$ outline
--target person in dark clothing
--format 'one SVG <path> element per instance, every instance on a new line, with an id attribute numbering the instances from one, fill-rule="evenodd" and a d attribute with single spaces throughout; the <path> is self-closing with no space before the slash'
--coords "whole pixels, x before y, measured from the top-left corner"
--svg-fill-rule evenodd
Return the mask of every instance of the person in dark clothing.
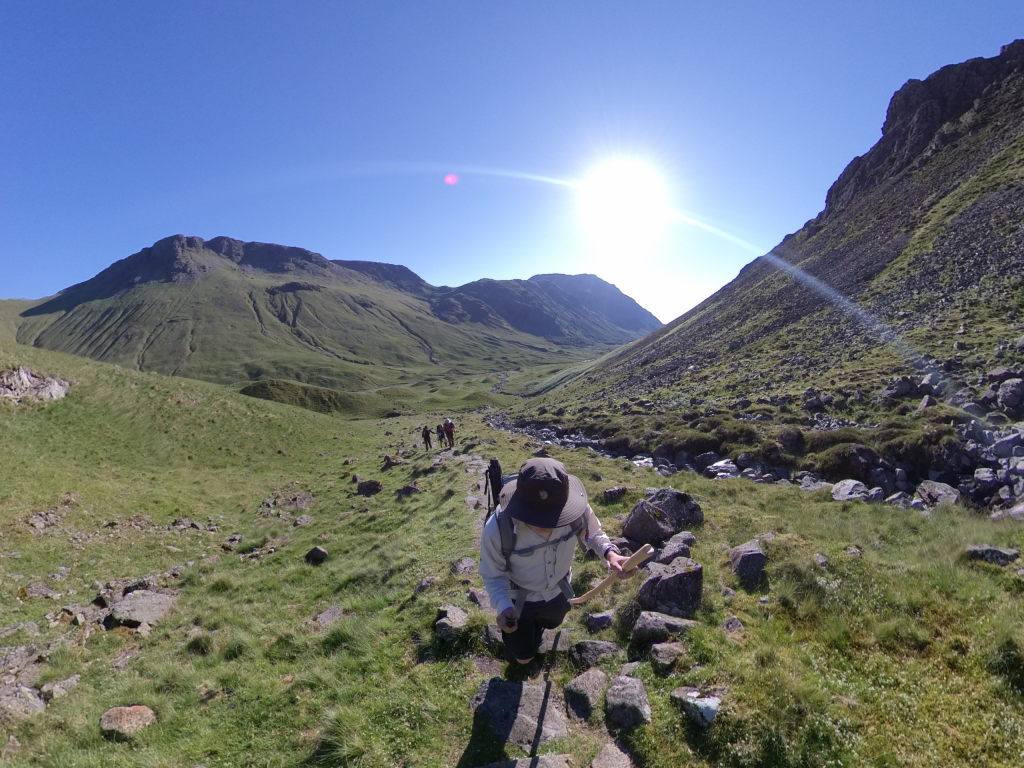
<path id="1" fill-rule="evenodd" d="M 444 421 L 443 428 L 448 445 L 450 448 L 454 448 L 454 440 L 455 426 L 453 421 L 449 418 Z"/>
<path id="2" fill-rule="evenodd" d="M 436 428 L 436 432 L 439 444 L 439 445 L 443 450 L 445 443 L 445 434 L 444 429 L 442 424 L 438 424 Z"/>
<path id="3" fill-rule="evenodd" d="M 430 450 L 432 446 L 432 432 L 429 426 L 424 425 L 422 429 L 422 438 L 424 442 L 425 450 Z"/>

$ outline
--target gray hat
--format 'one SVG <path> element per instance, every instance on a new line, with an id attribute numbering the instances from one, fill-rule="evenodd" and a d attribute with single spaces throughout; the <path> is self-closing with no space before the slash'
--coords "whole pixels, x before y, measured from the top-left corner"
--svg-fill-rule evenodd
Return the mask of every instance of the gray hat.
<path id="1" fill-rule="evenodd" d="M 555 528 L 567 525 L 583 515 L 589 505 L 584 487 L 578 477 L 568 474 L 562 462 L 549 458 L 534 458 L 523 464 L 516 479 L 508 482 L 501 490 L 500 499 L 501 508 L 514 519 L 543 528 Z"/>

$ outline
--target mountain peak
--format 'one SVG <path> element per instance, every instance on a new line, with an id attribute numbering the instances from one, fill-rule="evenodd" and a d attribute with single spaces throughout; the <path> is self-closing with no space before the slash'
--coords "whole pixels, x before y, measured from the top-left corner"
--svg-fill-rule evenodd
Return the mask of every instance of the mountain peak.
<path id="1" fill-rule="evenodd" d="M 958 130 L 973 130 L 980 127 L 973 112 L 979 99 L 991 87 L 1024 69 L 1024 40 L 1017 40 L 1002 47 L 999 55 L 991 58 L 977 58 L 943 67 L 922 80 L 909 79 L 891 98 L 882 128 L 882 137 L 865 155 L 854 158 L 828 191 L 824 213 L 828 216 L 848 206 L 861 193 L 886 181 L 954 139 L 958 131 L 957 123 L 965 123 Z"/>

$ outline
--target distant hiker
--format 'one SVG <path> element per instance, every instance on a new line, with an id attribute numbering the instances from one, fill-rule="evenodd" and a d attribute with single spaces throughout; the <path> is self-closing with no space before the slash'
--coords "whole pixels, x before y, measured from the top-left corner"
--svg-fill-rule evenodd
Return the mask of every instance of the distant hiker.
<path id="1" fill-rule="evenodd" d="M 497 508 L 485 524 L 481 539 L 480 572 L 492 604 L 497 612 L 497 625 L 502 632 L 508 660 L 524 664 L 530 663 L 536 655 L 544 629 L 558 628 L 570 608 L 569 600 L 573 595 L 570 585 L 572 561 L 577 540 L 607 561 L 610 568 L 622 575 L 632 575 L 636 569 L 624 574 L 621 564 L 627 560 L 604 532 L 598 519 L 589 505 L 583 483 L 576 477 L 568 474 L 562 463 L 550 458 L 537 458 L 524 462 L 517 477 L 502 487 Z"/>
<path id="2" fill-rule="evenodd" d="M 424 444 L 426 450 L 430 450 L 432 446 L 432 432 L 428 425 L 424 425 L 422 429 L 422 437 Z"/>
<path id="3" fill-rule="evenodd" d="M 443 449 L 445 443 L 446 437 L 443 425 L 439 423 L 436 428 L 436 432 L 438 440 L 439 446 Z"/>
<path id="4" fill-rule="evenodd" d="M 454 448 L 454 440 L 455 426 L 453 421 L 449 418 L 446 418 L 443 424 L 443 428 L 446 440 L 450 448 Z"/>

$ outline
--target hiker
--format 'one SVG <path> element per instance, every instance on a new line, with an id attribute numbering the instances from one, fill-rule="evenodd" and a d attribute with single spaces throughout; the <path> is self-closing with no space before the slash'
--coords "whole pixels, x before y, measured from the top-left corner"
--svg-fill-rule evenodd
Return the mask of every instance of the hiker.
<path id="1" fill-rule="evenodd" d="M 454 434 L 455 428 L 454 423 L 450 418 L 446 418 L 443 424 L 443 428 L 447 442 L 450 448 L 454 448 Z"/>
<path id="2" fill-rule="evenodd" d="M 610 540 L 590 506 L 582 482 L 568 473 L 562 463 L 550 458 L 536 458 L 524 462 L 517 477 L 502 486 L 499 505 L 485 524 L 481 539 L 480 571 L 491 602 L 497 612 L 497 624 L 502 633 L 508 659 L 523 665 L 533 662 L 544 630 L 559 627 L 570 608 L 571 588 L 571 566 L 577 540 L 607 561 L 609 568 L 623 576 L 632 576 L 637 571 L 622 572 L 622 565 L 627 559 Z M 512 525 L 514 548 L 503 547 L 500 518 L 503 514 Z"/>
<path id="3" fill-rule="evenodd" d="M 424 425 L 421 432 L 423 441 L 424 442 L 425 450 L 430 450 L 432 446 L 432 432 L 428 425 Z"/>
<path id="4" fill-rule="evenodd" d="M 443 450 L 445 442 L 445 435 L 444 428 L 442 424 L 438 424 L 436 427 L 436 432 L 438 440 L 439 446 Z"/>

